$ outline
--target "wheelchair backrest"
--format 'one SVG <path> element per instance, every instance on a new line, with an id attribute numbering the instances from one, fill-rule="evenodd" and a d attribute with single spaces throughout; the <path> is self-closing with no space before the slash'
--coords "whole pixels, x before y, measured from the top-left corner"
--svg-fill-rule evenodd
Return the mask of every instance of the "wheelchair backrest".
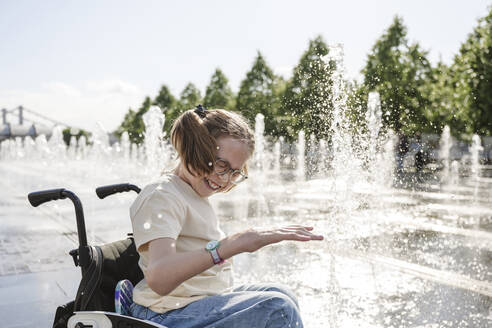
<path id="1" fill-rule="evenodd" d="M 102 311 L 115 312 L 114 296 L 115 288 L 118 281 L 126 279 L 130 280 L 134 286 L 142 280 L 144 276 L 138 264 L 139 256 L 133 238 L 126 239 L 103 245 L 91 247 L 91 259 L 90 264 L 80 283 L 75 302 L 75 311 Z"/>

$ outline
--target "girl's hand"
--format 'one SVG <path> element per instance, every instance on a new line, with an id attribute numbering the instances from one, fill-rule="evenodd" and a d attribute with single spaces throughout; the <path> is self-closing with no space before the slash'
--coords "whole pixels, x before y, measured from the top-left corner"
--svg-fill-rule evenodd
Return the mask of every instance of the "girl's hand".
<path id="1" fill-rule="evenodd" d="M 290 225 L 282 228 L 270 230 L 265 230 L 251 229 L 237 235 L 236 240 L 241 251 L 246 252 L 253 252 L 265 246 L 286 240 L 299 241 L 323 240 L 324 236 L 311 233 L 314 227 L 297 225 Z"/>

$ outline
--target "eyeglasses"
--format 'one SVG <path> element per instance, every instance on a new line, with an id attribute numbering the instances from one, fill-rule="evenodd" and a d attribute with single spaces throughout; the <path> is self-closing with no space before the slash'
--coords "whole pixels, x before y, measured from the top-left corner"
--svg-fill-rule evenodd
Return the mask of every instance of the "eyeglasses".
<path id="1" fill-rule="evenodd" d="M 215 173 L 222 178 L 223 177 L 227 175 L 228 180 L 226 180 L 232 182 L 231 183 L 236 185 L 242 182 L 248 178 L 244 173 L 242 170 L 234 169 L 231 168 L 229 162 L 223 159 L 219 158 L 215 161 L 214 169 Z"/>

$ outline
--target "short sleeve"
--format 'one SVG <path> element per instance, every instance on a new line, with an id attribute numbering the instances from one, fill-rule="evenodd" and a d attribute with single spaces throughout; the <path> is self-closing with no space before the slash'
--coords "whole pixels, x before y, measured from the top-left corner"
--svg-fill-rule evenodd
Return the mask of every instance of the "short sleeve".
<path id="1" fill-rule="evenodd" d="M 144 199 L 137 199 L 138 204 L 133 204 L 137 207 L 131 212 L 131 218 L 133 229 L 133 236 L 138 250 L 143 245 L 154 239 L 163 238 L 170 238 L 177 239 L 182 229 L 185 218 L 185 208 L 176 195 L 162 190 L 154 190 L 147 195 Z"/>

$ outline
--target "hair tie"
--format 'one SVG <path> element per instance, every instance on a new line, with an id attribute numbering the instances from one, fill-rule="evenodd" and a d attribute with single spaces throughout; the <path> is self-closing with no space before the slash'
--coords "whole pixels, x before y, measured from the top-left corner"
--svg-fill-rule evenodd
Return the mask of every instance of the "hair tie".
<path id="1" fill-rule="evenodd" d="M 200 104 L 195 108 L 194 112 L 202 119 L 206 117 L 207 109 L 203 106 Z"/>

